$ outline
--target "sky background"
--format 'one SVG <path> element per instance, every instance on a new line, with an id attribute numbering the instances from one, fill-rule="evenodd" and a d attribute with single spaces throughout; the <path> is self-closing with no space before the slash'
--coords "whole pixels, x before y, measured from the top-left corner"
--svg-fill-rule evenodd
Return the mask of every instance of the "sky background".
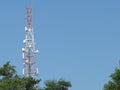
<path id="1" fill-rule="evenodd" d="M 114 72 L 114 68 L 119 67 L 120 53 L 120 0 L 30 0 L 1 0 L 0 3 L 0 61 L 0 65 L 3 65 L 6 61 L 10 60 L 12 64 L 16 66 L 19 75 L 22 75 L 23 62 L 22 57 L 22 53 L 21 48 L 25 47 L 22 42 L 25 37 L 25 33 L 24 29 L 25 23 L 25 8 L 30 4 L 33 8 L 33 25 L 36 43 L 36 47 L 39 51 L 37 59 L 37 65 L 39 69 L 39 78 L 43 79 L 40 85 L 42 88 L 45 80 L 62 78 L 71 82 L 73 87 L 69 90 L 102 90 L 105 83 L 110 80 L 109 75 Z"/>

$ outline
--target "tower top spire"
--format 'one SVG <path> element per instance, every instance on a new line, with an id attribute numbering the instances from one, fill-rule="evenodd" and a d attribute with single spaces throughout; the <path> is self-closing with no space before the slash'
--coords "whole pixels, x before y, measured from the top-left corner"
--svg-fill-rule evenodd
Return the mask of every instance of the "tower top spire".
<path id="1" fill-rule="evenodd" d="M 32 28 L 32 9 L 33 8 L 30 7 L 26 8 L 26 25 L 25 30 L 31 30 Z"/>

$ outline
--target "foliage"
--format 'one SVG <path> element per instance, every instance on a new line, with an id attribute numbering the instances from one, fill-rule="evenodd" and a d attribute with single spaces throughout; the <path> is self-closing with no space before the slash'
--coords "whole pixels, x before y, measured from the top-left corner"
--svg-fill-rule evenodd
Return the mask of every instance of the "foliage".
<path id="1" fill-rule="evenodd" d="M 108 83 L 104 85 L 104 90 L 120 90 L 120 69 L 116 68 L 114 73 L 110 75 L 111 79 Z"/>
<path id="2" fill-rule="evenodd" d="M 10 62 L 5 63 L 1 68 L 0 66 L 0 90 L 68 90 L 70 86 L 71 87 L 72 86 L 70 82 L 68 81 L 62 80 L 64 79 L 56 80 L 47 80 L 45 83 L 45 87 L 43 88 L 42 89 L 37 87 L 37 84 L 41 81 L 39 80 L 38 80 L 32 77 L 22 77 L 18 76 L 16 70 L 15 71 L 15 66 L 10 65 Z"/>
<path id="3" fill-rule="evenodd" d="M 45 85 L 44 90 L 68 90 L 68 88 L 72 86 L 70 82 L 68 81 L 66 81 L 62 79 L 58 80 L 59 81 L 55 80 L 47 80 L 45 83 Z"/>
<path id="4" fill-rule="evenodd" d="M 40 80 L 37 80 L 31 77 L 28 77 L 24 78 L 26 77 L 21 77 L 16 74 L 15 66 L 10 65 L 10 62 L 8 62 L 1 67 L 0 68 L 0 90 L 36 90 L 38 89 L 34 86 L 40 82 Z"/>
<path id="5" fill-rule="evenodd" d="M 3 65 L 4 66 L 0 68 L 0 76 L 2 76 L 4 78 L 9 78 L 13 77 L 14 74 L 16 74 L 15 66 L 11 66 L 9 61 L 8 63 L 7 61 L 7 63 Z"/>

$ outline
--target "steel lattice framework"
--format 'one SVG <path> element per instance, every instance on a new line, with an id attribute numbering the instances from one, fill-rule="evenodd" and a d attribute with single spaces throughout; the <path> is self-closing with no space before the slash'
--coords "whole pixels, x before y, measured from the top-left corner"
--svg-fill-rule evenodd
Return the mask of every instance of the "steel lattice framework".
<path id="1" fill-rule="evenodd" d="M 23 75 L 26 77 L 36 77 L 38 74 L 38 68 L 36 66 L 36 55 L 38 52 L 39 51 L 35 49 L 35 45 L 34 36 L 32 24 L 32 8 L 28 7 L 27 9 L 26 7 L 26 22 L 25 31 L 26 35 L 24 41 L 23 39 L 23 43 L 26 45 L 24 46 L 26 47 L 22 48 L 23 56 L 22 54 L 23 58 L 23 62 L 24 61 L 23 65 L 24 65 L 23 71 Z"/>

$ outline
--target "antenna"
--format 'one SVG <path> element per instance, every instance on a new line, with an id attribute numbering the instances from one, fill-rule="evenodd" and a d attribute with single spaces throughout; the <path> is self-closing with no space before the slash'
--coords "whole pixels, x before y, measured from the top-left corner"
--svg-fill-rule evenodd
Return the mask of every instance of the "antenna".
<path id="1" fill-rule="evenodd" d="M 23 41 L 23 42 L 25 46 L 26 47 L 22 48 L 22 52 L 23 62 L 24 67 L 23 70 L 23 75 L 26 77 L 36 77 L 38 74 L 38 69 L 36 65 L 36 55 L 38 52 L 39 51 L 35 49 L 35 43 L 33 30 L 32 23 L 32 8 L 31 7 L 27 7 L 26 10 L 26 18 L 25 33 L 26 33 L 25 38 Z"/>

